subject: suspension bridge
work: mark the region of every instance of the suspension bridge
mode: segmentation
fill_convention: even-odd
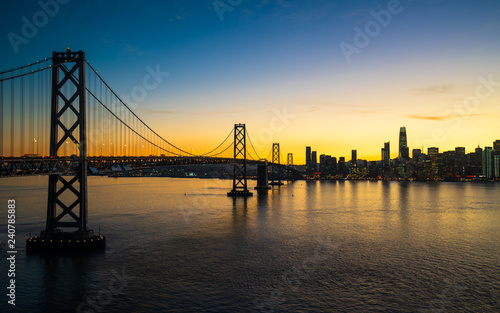
[[[281,180],[293,175],[293,156],[290,152],[287,157],[287,164],[282,164],[279,143],[274,143],[267,157],[261,158],[254,147],[245,124],[235,124],[223,141],[214,148],[204,153],[195,154],[180,148],[154,130],[125,103],[87,60],[83,51],[72,51],[68,48],[66,52],[53,52],[52,57],[0,72],[0,178],[25,175],[48,175],[48,193],[46,227],[39,236],[30,237],[27,241],[27,251],[104,248],[106,240],[104,236],[97,235],[88,227],[87,186],[88,175],[115,169],[137,169],[192,164],[233,164],[233,188],[228,192],[228,196],[251,196],[247,183],[247,165],[257,165],[258,176],[256,189],[267,190],[269,185],[282,185]],[[272,182],[268,181],[268,163],[272,170]],[[226,155],[232,151],[232,158]]]

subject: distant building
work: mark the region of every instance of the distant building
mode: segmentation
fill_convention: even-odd
[[[384,142],[384,148],[382,148],[382,162],[383,166],[390,166],[390,142],[386,142],[385,144]]]
[[[457,176],[462,176],[466,174],[466,169],[467,163],[466,159],[465,148],[463,147],[456,147],[455,150],[454,162],[453,166],[455,171],[454,170],[454,174]]]
[[[405,127],[401,127],[400,129],[399,140],[399,153],[398,157],[400,161],[409,159],[409,149],[407,145],[407,138],[406,129]]]
[[[496,140],[493,144],[493,149],[495,153],[496,154],[500,154],[500,140]]]
[[[456,147],[455,150],[456,155],[465,155],[465,147]]]
[[[356,166],[357,160],[357,150],[353,150],[351,151],[352,155],[351,160],[351,164],[354,166]]]
[[[493,160],[494,152],[492,148],[493,147],[485,147],[483,152],[482,165],[483,176],[487,178],[493,178],[494,170],[493,171],[494,159]]]
[[[500,178],[500,154],[496,154],[495,156],[494,154],[494,175],[496,178]]]
[[[319,158],[319,170],[322,174],[323,176],[326,171],[326,159],[327,155],[323,154],[321,154]]]
[[[343,176],[347,175],[347,171],[345,163],[345,157],[339,157],[338,166],[338,173],[342,175]]]
[[[311,170],[311,148],[310,146],[306,146],[306,170],[307,172]]]
[[[483,174],[482,169],[483,149],[479,147],[475,148],[475,152],[470,154],[469,156],[468,167],[469,167],[468,174],[470,175],[479,176]]]
[[[428,156],[431,156],[439,154],[439,148],[435,147],[429,147],[428,150]]]
[[[412,159],[415,161],[417,161],[418,157],[422,154],[421,149],[413,149],[412,152]]]
[[[319,163],[320,170],[322,177],[326,177],[330,175],[334,175],[336,172],[336,158],[329,156],[331,155],[326,155],[322,154],[321,156],[320,154],[320,165]]]
[[[314,172],[318,170],[317,161],[317,153],[316,151],[312,151],[311,156],[311,170]]]

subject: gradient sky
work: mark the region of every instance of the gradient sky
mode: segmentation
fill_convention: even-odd
[[[500,1],[428,0],[401,0],[389,23],[374,34],[370,41],[347,61],[341,49],[341,42],[354,46],[355,27],[365,32],[366,26],[373,26],[376,20],[370,12],[384,10],[398,1],[249,1],[236,1],[220,0],[232,9],[224,12],[221,19],[212,1],[61,1],[58,11],[34,37],[19,45],[17,53],[9,40],[9,32],[22,36],[23,16],[31,21],[41,8],[36,1],[4,2],[0,18],[2,32],[0,69],[7,69],[50,56],[53,51],[84,50],[87,58],[118,94],[129,95],[135,86],[140,86],[149,66],[170,74],[144,100],[137,103],[135,110],[151,127],[174,144],[203,151],[214,147],[223,140],[235,123],[244,123],[262,158],[270,151],[272,142],[280,142],[283,156],[293,151],[296,165],[305,161],[305,146],[309,145],[320,154],[350,157],[350,149],[357,149],[359,158],[378,161],[384,141],[391,141],[391,156],[396,158],[399,128],[406,125],[409,149],[436,146],[442,151],[463,145],[469,153],[478,145],[491,146],[493,141],[500,138]],[[499,82],[485,88],[481,80]],[[290,116],[286,120],[278,119],[284,112]]]

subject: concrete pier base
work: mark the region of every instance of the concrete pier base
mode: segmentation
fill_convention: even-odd
[[[97,250],[104,249],[106,244],[106,237],[94,234],[92,230],[84,232],[79,231],[73,232],[64,232],[60,230],[55,231],[42,231],[40,236],[34,236],[27,239],[26,246],[26,250],[28,253],[33,252],[58,251],[79,250]]]
[[[253,193],[247,190],[232,190],[226,194],[229,196],[236,197],[244,197],[253,196]]]

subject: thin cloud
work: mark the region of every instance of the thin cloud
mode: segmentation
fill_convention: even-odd
[[[486,114],[466,114],[464,115],[460,115],[442,116],[422,115],[408,115],[406,116],[407,118],[425,120],[443,121],[447,120],[459,118],[473,117],[478,116],[483,116]]]
[[[177,114],[201,115],[212,115],[217,114],[215,115],[229,114],[233,114],[247,112],[244,110],[220,111],[197,111],[193,112],[185,111],[184,112],[171,110],[160,110],[148,109],[144,109],[145,112],[149,114],[166,114],[170,115]]]
[[[130,54],[135,55],[143,55],[144,52],[143,52],[141,47],[137,46],[132,46],[132,45],[127,43],[127,44],[123,45],[126,47],[122,50],[122,53]]]

